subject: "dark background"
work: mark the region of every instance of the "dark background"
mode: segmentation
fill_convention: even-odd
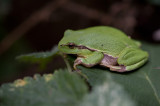
[[[160,39],[160,0],[0,0],[0,84],[6,82],[10,82],[18,78],[22,78],[26,76],[33,76],[36,72],[41,74],[46,73],[52,73],[54,69],[62,68],[65,67],[64,63],[62,59],[58,57],[54,59],[50,64],[49,62],[47,69],[43,70],[39,70],[38,64],[31,64],[21,63],[15,60],[15,57],[21,54],[25,54],[35,52],[46,51],[51,49],[55,45],[56,45],[63,36],[64,31],[67,29],[79,29],[99,25],[107,25],[112,26],[118,28],[122,30],[130,36],[135,39],[147,42],[154,43],[159,43]]]

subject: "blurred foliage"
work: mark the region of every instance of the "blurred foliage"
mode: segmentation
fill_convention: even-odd
[[[58,70],[53,74],[46,74],[42,76],[36,75],[35,74],[34,79],[30,77],[27,77],[22,80],[17,80],[13,83],[1,85],[3,86],[0,89],[0,101],[1,99],[0,105],[3,106],[36,106],[34,105],[41,106],[92,106],[112,106],[114,103],[114,106],[135,106],[134,102],[131,99],[126,93],[123,88],[119,85],[115,83],[110,79],[106,80],[104,84],[100,86],[95,87],[95,89],[90,93],[88,92],[88,88],[83,79],[81,79],[78,75],[74,73],[70,73],[67,71]]]
[[[10,8],[11,0],[0,0],[0,42],[1,40],[7,32],[5,26],[4,25],[4,21],[6,16],[9,12]]]
[[[87,92],[88,91],[87,88],[86,83],[85,85],[84,80],[80,79],[80,77],[75,74],[71,74],[66,71],[57,70],[59,71],[57,72],[55,72],[54,75],[50,74],[43,75],[42,77],[39,75],[35,75],[33,79],[29,77],[27,77],[22,80],[16,80],[14,83],[10,84],[6,84],[1,87],[0,92],[0,96],[1,100],[0,105],[3,106],[36,106],[34,105],[41,106],[54,106],[52,105],[59,106],[76,106],[76,105],[83,97]]]
[[[10,9],[11,0],[0,0],[0,17],[2,17],[6,15],[6,13],[7,15]]]

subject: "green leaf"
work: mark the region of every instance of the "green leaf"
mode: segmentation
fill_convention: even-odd
[[[150,57],[148,63],[145,64],[145,65],[138,69],[132,72],[124,73],[118,73],[109,71],[109,69],[105,68],[98,67],[88,68],[80,66],[79,68],[83,71],[82,72],[88,76],[88,80],[91,85],[91,86],[95,87],[94,86],[101,84],[105,81],[106,75],[107,74],[111,74],[112,79],[117,83],[121,84],[131,97],[132,99],[138,103],[138,106],[160,106],[160,65],[160,55],[159,57],[160,51],[160,45],[153,45],[144,43],[143,45],[143,49],[149,52]]]
[[[52,60],[54,56],[60,55],[58,54],[58,50],[57,46],[54,46],[52,50],[50,51],[44,52],[40,52],[28,54],[19,56],[15,59],[18,59],[20,61],[34,63],[40,63],[42,69],[45,68],[46,64]]]
[[[113,81],[110,77],[109,73],[106,77],[108,77],[108,79],[104,81],[102,85],[96,86],[95,87],[92,92],[91,94],[85,96],[85,97],[81,103],[80,106],[136,106],[136,105],[133,101],[127,94],[121,86]]]
[[[51,51],[44,52],[40,52],[34,53],[23,55],[17,57],[18,60],[22,61],[35,62],[43,61],[49,59],[54,56],[57,55],[58,51],[57,45],[56,47],[55,45]]]
[[[1,85],[3,86],[0,89],[0,106],[108,106],[112,105],[117,106],[135,106],[134,102],[131,99],[120,85],[112,81],[113,80],[109,77],[101,86],[96,86],[90,94],[88,93],[88,89],[85,83],[84,82],[77,74],[66,71],[58,70],[60,71],[56,71],[53,76],[53,74],[47,74],[42,76],[38,75],[34,75],[34,79],[30,77],[27,77],[22,80],[17,80],[13,83]]]
[[[7,84],[2,85],[0,89],[0,106],[76,106],[82,99],[88,91],[88,89],[84,81],[79,76],[74,73],[68,73],[70,72],[60,70],[55,72],[53,76],[53,74],[42,75],[44,76],[36,75],[35,74],[34,79],[30,77],[27,77],[22,80],[17,80],[13,83]]]

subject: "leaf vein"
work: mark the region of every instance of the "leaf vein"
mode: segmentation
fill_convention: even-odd
[[[159,104],[160,104],[160,99],[158,95],[157,96],[157,91],[153,84],[152,83],[152,82],[146,73],[144,73],[147,81],[148,81],[151,86],[152,90],[153,88],[154,94],[155,96]]]

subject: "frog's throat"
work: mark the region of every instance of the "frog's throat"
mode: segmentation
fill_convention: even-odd
[[[125,72],[126,71],[126,67],[124,65],[120,65],[117,63],[117,59],[119,58],[115,58],[106,54],[104,54],[104,58],[101,60],[100,65],[110,68],[110,70],[120,72]]]

